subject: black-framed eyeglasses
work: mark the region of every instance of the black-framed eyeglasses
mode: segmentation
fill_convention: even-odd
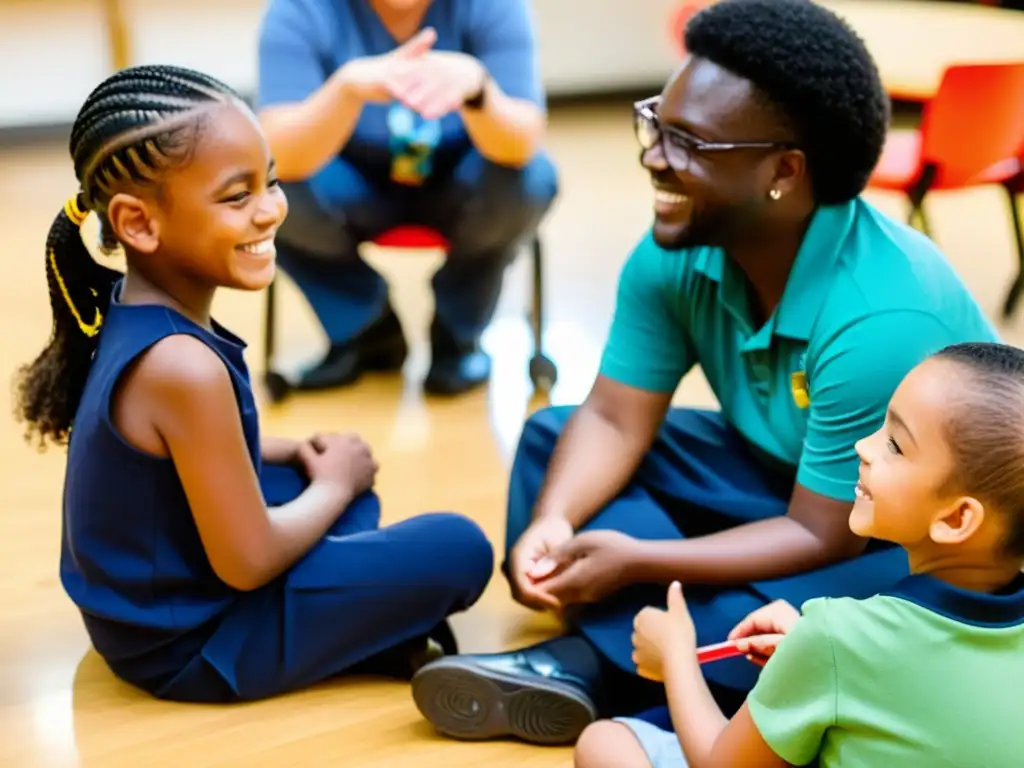
[[[705,153],[723,152],[744,149],[792,149],[797,146],[794,142],[759,141],[710,142],[704,140],[676,126],[662,125],[655,108],[661,101],[661,96],[654,96],[634,103],[634,128],[638,142],[644,151],[654,148],[660,141],[666,161],[673,170],[682,171],[687,169],[693,156]]]

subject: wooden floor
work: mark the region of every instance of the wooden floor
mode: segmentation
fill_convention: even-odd
[[[405,685],[371,681],[338,683],[259,705],[213,708],[157,703],[116,682],[89,646],[78,617],[56,579],[63,454],[38,454],[22,443],[20,430],[5,412],[0,417],[0,618],[0,765],[37,768],[53,766],[358,766],[365,768],[404,766],[566,766],[570,751],[500,743],[474,746],[440,739],[419,718]],[[422,342],[431,307],[425,281],[437,257],[377,254],[372,257],[394,281],[398,309],[417,348],[403,377],[368,378],[347,392],[299,398],[262,414],[267,432],[301,437],[316,429],[355,429],[366,435],[383,461],[379,484],[388,522],[426,510],[449,509],[472,515],[500,548],[509,461],[522,421],[532,407],[526,369],[530,346],[523,311],[527,304],[525,263],[512,268],[499,316],[485,339],[496,360],[495,379],[489,390],[454,401],[426,401],[418,391],[426,360]],[[562,171],[562,196],[543,229],[548,255],[549,350],[561,368],[554,402],[578,402],[591,382],[613,305],[615,278],[624,257],[650,220],[651,195],[630,134],[630,104],[556,112],[551,147]],[[43,345],[49,329],[42,246],[50,220],[75,185],[62,145],[0,155],[0,224],[3,271],[0,283],[0,375],[6,380]],[[1014,259],[1005,200],[994,190],[937,196],[929,206],[937,237],[987,308],[998,308]],[[540,638],[554,630],[551,623],[514,606],[501,579],[496,577],[481,603],[455,621],[460,643],[468,651],[492,651]],[[259,368],[262,296],[225,294],[219,304],[219,318],[251,341],[250,364]],[[305,306],[287,290],[281,318],[288,323],[282,338],[293,364],[316,354],[322,342]],[[711,403],[704,380],[696,373],[684,383],[679,400]],[[902,203],[894,197],[871,195],[886,210],[902,216]],[[1024,337],[1019,321],[1006,334],[1018,343]]]

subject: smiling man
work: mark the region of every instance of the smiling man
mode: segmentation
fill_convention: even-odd
[[[445,658],[421,671],[413,686],[419,708],[442,732],[471,739],[510,734],[541,743],[572,740],[597,711],[618,715],[661,702],[663,690],[636,677],[631,657],[631,622],[644,604],[664,604],[665,584],[683,581],[701,645],[721,641],[745,615],[775,599],[798,605],[815,596],[868,596],[897,582],[908,570],[902,551],[856,537],[846,525],[859,471],[855,443],[881,425],[887,402],[903,376],[927,355],[952,342],[996,339],[995,331],[963,283],[930,239],[881,213],[859,197],[884,144],[889,112],[877,69],[860,39],[834,14],[806,0],[724,0],[695,15],[686,32],[687,58],[658,96],[635,105],[635,128],[653,188],[654,222],[622,269],[615,313],[598,378],[582,406],[541,410],[525,424],[509,488],[506,574],[520,603],[560,610],[571,628],[568,635],[513,654]],[[740,658],[704,668],[718,697],[732,706],[751,688],[759,668]],[[714,411],[669,407],[678,383],[693,366],[700,366],[721,407]]]

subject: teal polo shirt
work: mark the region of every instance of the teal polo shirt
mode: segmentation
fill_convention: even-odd
[[[859,197],[847,203],[817,208],[798,253],[781,300],[770,319],[759,328],[752,322],[746,277],[717,247],[663,250],[649,233],[635,248],[621,271],[615,312],[600,368],[603,376],[645,391],[672,393],[692,366],[700,365],[726,419],[768,462],[794,468],[797,482],[822,496],[852,502],[859,464],[854,443],[880,428],[891,396],[905,375],[922,360],[946,345],[964,341],[998,341],[996,330],[944,256],[926,236],[886,216]]]
[[[1020,724],[1024,709],[1024,575],[995,595],[962,590],[927,574],[907,577],[888,592],[862,601],[847,598],[811,600],[804,604],[802,618],[778,646],[747,699],[750,715],[764,740],[778,756],[793,765],[807,765],[817,757],[821,768],[925,768],[983,766],[990,768],[1015,768],[1024,764],[1024,731]]]

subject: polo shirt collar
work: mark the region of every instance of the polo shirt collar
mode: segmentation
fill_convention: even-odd
[[[925,574],[914,574],[902,580],[886,594],[909,601],[935,613],[965,624],[991,628],[1010,627],[1024,624],[1024,574],[1020,574],[1009,586],[998,594],[991,594],[969,591],[951,585],[933,576]]]
[[[719,248],[704,247],[699,249],[695,256],[694,267],[695,270],[709,279],[719,283],[722,281],[724,272],[724,252]]]
[[[832,286],[836,275],[836,266],[852,227],[856,213],[856,200],[833,206],[821,206],[815,211],[793,265],[781,300],[776,310],[777,319],[775,329],[776,334],[805,341],[809,340],[814,324]]]
[[[809,339],[815,320],[825,301],[835,276],[835,267],[853,225],[857,203],[857,199],[834,206],[819,206],[814,213],[793,265],[781,300],[768,325],[774,334],[805,341]],[[709,279],[722,284],[721,300],[735,312],[739,311],[739,306],[746,298],[738,287],[745,284],[739,275],[726,276],[727,258],[721,248],[703,248],[696,254],[694,269]],[[742,314],[747,314],[745,306]]]

